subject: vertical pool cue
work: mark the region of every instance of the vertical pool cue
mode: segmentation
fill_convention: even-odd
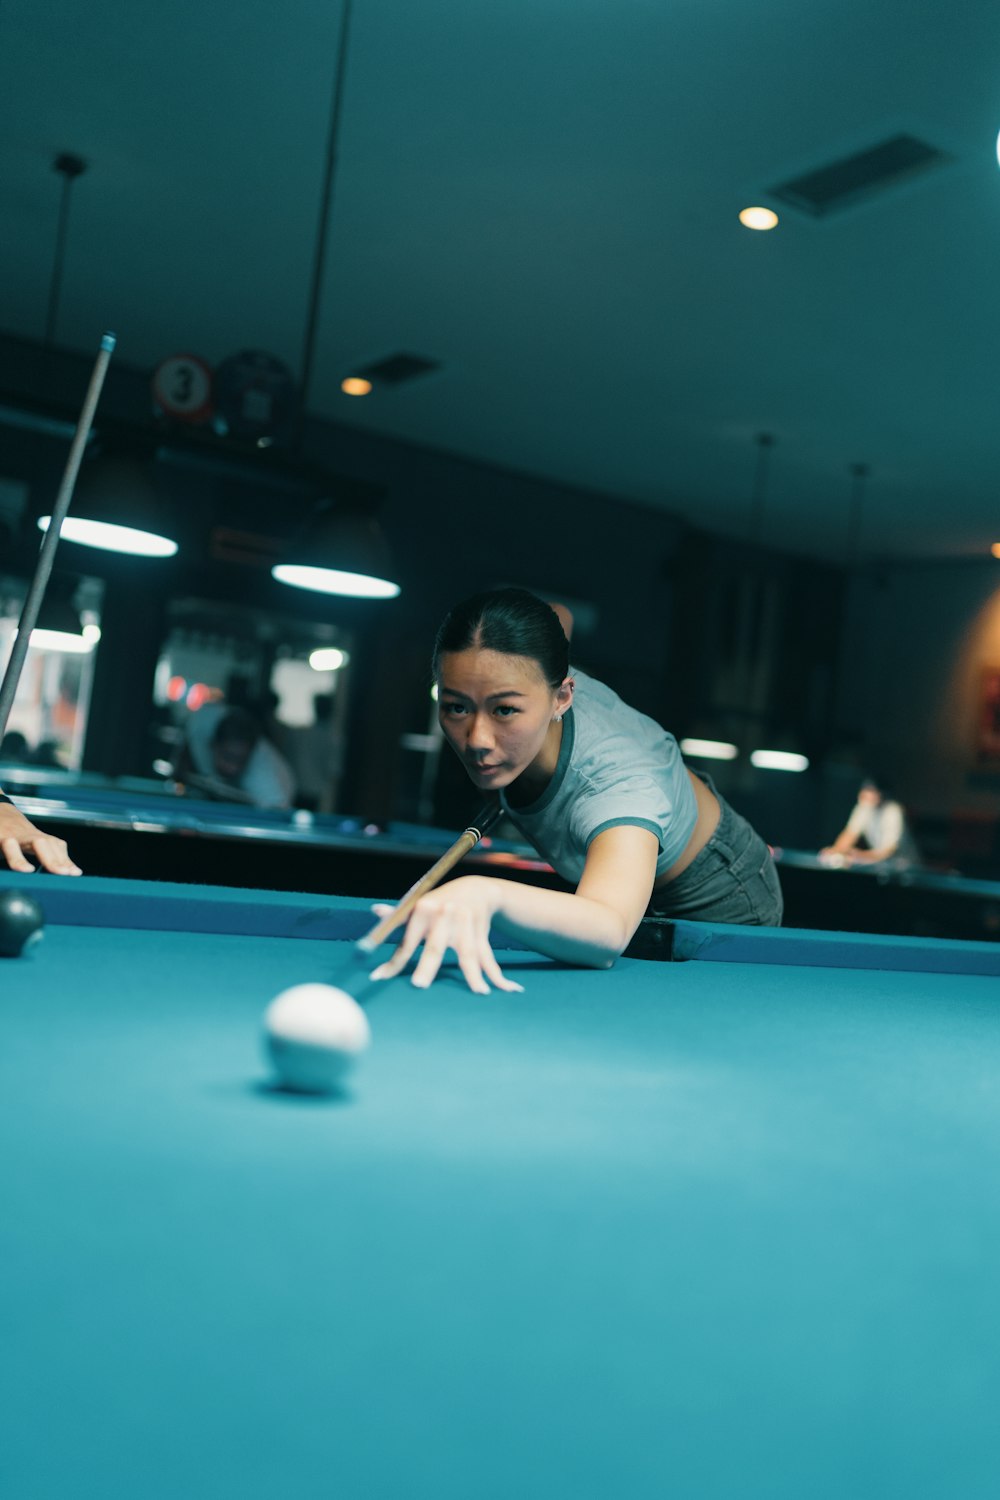
[[[500,818],[502,809],[498,801],[482,807],[474,825],[470,825],[436,862],[405,894],[393,910],[377,923],[369,933],[355,942],[356,953],[370,956],[392,931],[406,921],[419,898],[435,887],[452,868],[478,843]]]
[[[0,741],[4,735],[30,641],[52,569],[61,526],[69,508],[78,472],[109,362],[116,343],[115,335],[106,332],[102,339],[48,526],[43,537],[36,566],[20,616],[17,632],[0,689]]]

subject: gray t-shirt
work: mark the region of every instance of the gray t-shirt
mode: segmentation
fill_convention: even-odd
[[[628,706],[607,686],[572,668],[576,685],[573,704],[563,719],[560,754],[554,775],[542,795],[530,805],[513,808],[501,791],[501,802],[511,821],[565,880],[579,882],[590,843],[601,831],[624,824],[647,828],[659,841],[657,876],[671,867],[686,847],[698,819],[695,797],[676,739],[653,720]]]

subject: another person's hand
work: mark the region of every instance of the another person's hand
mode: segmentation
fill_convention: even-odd
[[[833,869],[848,867],[854,862],[856,850],[841,851],[831,846],[819,850],[818,858],[821,864]]]
[[[490,945],[489,934],[493,908],[488,883],[473,876],[450,881],[422,897],[413,910],[395,955],[372,972],[370,977],[378,981],[399,975],[422,943],[423,950],[413,972],[411,983],[425,989],[432,984],[448,951],[454,951],[461,971],[470,989],[477,994],[490,994],[490,984],[508,992],[523,992],[522,986],[504,976]],[[377,905],[372,909],[381,918],[395,909],[389,905]]]
[[[50,873],[64,875],[78,875],[82,873],[69,856],[65,841],[53,835],[47,834],[36,827],[9,801],[0,801],[0,853],[10,869],[22,873],[31,873],[39,866]],[[29,853],[36,862],[32,864]]]

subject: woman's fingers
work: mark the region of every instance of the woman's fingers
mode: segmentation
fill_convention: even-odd
[[[12,836],[0,840],[0,851],[10,869],[20,873],[32,873],[35,867],[29,862],[22,851],[19,840]]]
[[[508,979],[503,973],[488,941],[484,941],[483,948],[480,958],[481,967],[489,980],[495,987],[508,992],[517,993],[524,993],[524,987],[515,981]]]
[[[449,951],[454,951],[460,971],[469,987],[475,994],[490,994],[490,982],[498,988],[510,992],[522,992],[522,987],[504,976],[489,945],[489,920],[486,911],[460,900],[453,901],[441,892],[418,903],[394,956],[373,970],[370,976],[373,980],[390,979],[401,973],[422,944],[423,949],[414,969],[411,982],[418,988],[427,988],[434,982]],[[379,917],[394,909],[390,906],[374,906],[373,910]]]
[[[65,841],[50,835],[43,835],[33,840],[32,849],[41,866],[50,873],[72,875],[80,875],[83,871],[70,859]]]
[[[53,835],[44,834],[18,814],[14,817],[15,832],[0,837],[0,852],[9,868],[20,873],[31,873],[36,867],[27,856],[30,852],[39,866],[50,873],[64,875],[78,875],[82,872],[69,856],[65,841]]]
[[[423,951],[414,971],[411,982],[417,987],[426,988],[432,983],[449,948],[454,947],[466,978],[474,990],[484,985],[481,975],[476,979],[467,972],[463,962],[463,953],[467,945],[462,940],[468,933],[468,914],[462,911],[455,911],[449,901],[445,900],[437,908],[423,938]]]
[[[409,961],[424,936],[428,921],[418,906],[410,917],[394,955],[371,972],[369,977],[375,980],[392,978],[399,974]],[[390,906],[385,913],[394,909]]]
[[[373,970],[369,977],[377,981],[398,976],[423,945],[410,980],[417,988],[427,988],[434,982],[448,953],[453,951],[464,980],[475,994],[490,994],[490,985],[507,992],[523,992],[523,987],[503,974],[489,943],[491,908],[488,900],[484,898],[480,882],[471,879],[456,881],[423,897],[414,908],[393,956]],[[395,907],[381,903],[372,906],[372,911],[380,918],[392,912]]]

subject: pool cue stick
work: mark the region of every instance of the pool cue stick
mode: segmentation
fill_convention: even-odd
[[[419,898],[435,887],[452,868],[478,843],[500,818],[502,810],[500,803],[487,803],[481,810],[474,825],[470,825],[436,862],[403,896],[392,912],[378,922],[370,932],[355,943],[356,951],[363,955],[370,955],[396,927],[406,921]]]
[[[35,625],[52,569],[61,526],[69,507],[78,472],[109,362],[116,343],[115,335],[106,332],[102,339],[48,526],[42,540],[37,563],[21,613],[17,632],[0,689],[0,741],[3,737]]]
[[[210,794],[214,800],[239,805],[255,806],[254,798],[240,788],[213,777],[192,772],[177,779],[180,785]]]

